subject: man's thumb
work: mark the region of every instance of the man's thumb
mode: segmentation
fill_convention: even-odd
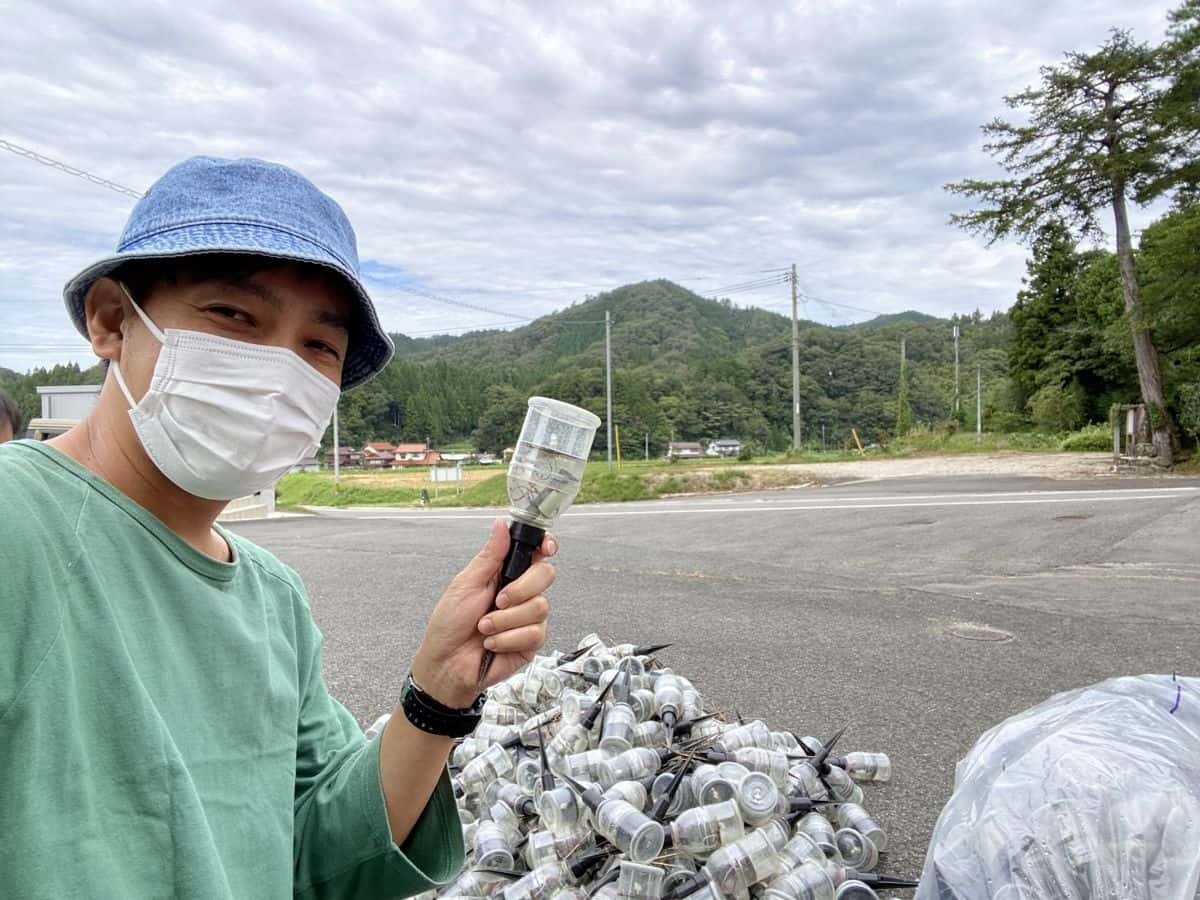
[[[482,548],[467,566],[467,573],[482,580],[490,579],[501,566],[509,548],[510,540],[507,526],[504,520],[499,518],[493,521],[490,535]]]

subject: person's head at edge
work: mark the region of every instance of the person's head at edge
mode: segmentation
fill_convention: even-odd
[[[229,552],[211,526],[230,498],[229,478],[205,484],[205,431],[219,424],[247,455],[271,447],[275,468],[293,464],[316,443],[297,434],[279,435],[295,425],[275,407],[265,416],[264,403],[291,403],[312,438],[324,430],[339,388],[362,383],[386,365],[392,350],[359,277],[355,234],[340,207],[297,172],[263,161],[193,158],[170,169],[134,208],[115,254],[87,268],[67,285],[63,295],[75,324],[109,366],[98,404],[81,424],[50,442],[104,477],[201,550],[222,557]],[[146,397],[169,369],[190,384],[166,389],[190,397]],[[172,332],[189,333],[190,359],[162,358]],[[130,409],[168,425],[136,423]],[[266,351],[260,364],[249,344],[288,352]],[[190,420],[171,434],[183,411]],[[223,447],[220,456],[237,459]]]
[[[9,441],[20,434],[22,421],[21,413],[13,399],[4,391],[0,389],[0,444]]]

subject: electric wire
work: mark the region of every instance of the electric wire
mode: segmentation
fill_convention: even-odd
[[[141,199],[145,194],[133,189],[54,159],[0,137],[0,148],[22,157],[73,176],[81,178],[91,183],[130,197],[134,199]]]
[[[528,318],[513,314],[506,313],[465,301],[449,297],[419,288],[408,286],[398,286],[397,290],[437,302],[449,305],[485,313],[493,316],[524,321],[531,321]]]

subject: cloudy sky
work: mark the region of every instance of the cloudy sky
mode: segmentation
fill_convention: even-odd
[[[988,247],[945,224],[960,203],[941,189],[946,181],[998,172],[980,149],[979,124],[1004,111],[1001,97],[1033,82],[1039,65],[1056,62],[1064,50],[1095,48],[1113,25],[1130,28],[1139,39],[1159,40],[1171,3],[1149,0],[1008,0],[1004,3],[807,0],[792,2],[271,3],[212,4],[2,1],[8,27],[0,42],[0,138],[141,191],[172,164],[193,154],[264,157],[296,167],[343,204],[358,232],[360,254],[387,329],[412,334],[450,332],[529,319],[627,282],[665,276],[706,295],[796,261],[812,320],[841,323],[911,308],[935,314],[1008,308],[1019,285],[1025,250],[1015,245]],[[0,150],[0,366],[16,369],[91,356],[61,310],[61,285],[88,262],[111,251],[134,200]],[[786,285],[730,294],[736,302],[788,311]],[[408,293],[405,287],[474,305],[475,310]]]

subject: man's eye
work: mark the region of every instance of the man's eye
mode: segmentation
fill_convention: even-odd
[[[323,353],[329,354],[332,358],[336,359],[340,358],[340,355],[334,347],[324,342],[318,341],[309,342],[309,346]]]
[[[252,323],[252,319],[244,312],[236,308],[225,306],[213,306],[208,308],[208,311],[222,317],[229,318],[238,321],[248,323]]]

